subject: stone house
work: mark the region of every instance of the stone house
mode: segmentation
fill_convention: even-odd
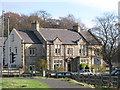
[[[5,65],[8,66],[20,67],[24,69],[28,66],[35,63],[37,59],[38,61],[39,57],[40,59],[42,55],[41,52],[41,48],[42,44],[41,42],[34,33],[33,31],[23,30],[19,30],[13,29],[5,43]],[[17,54],[14,56],[16,57],[14,62],[11,57],[11,53]]]
[[[113,66],[118,67],[116,68],[120,68],[120,45],[119,45],[117,50],[113,58],[112,62]]]
[[[79,25],[73,26],[73,29],[62,29],[44,28],[39,28],[39,23],[37,22],[33,22],[32,25],[32,30],[12,30],[12,31],[7,40],[5,44],[6,50],[5,48],[6,54],[5,64],[12,65],[16,65],[16,67],[21,67],[25,68],[27,66],[32,65],[30,64],[34,65],[37,60],[43,57],[47,60],[49,70],[53,70],[57,67],[63,67],[65,71],[70,71],[75,72],[79,70],[79,65],[82,63],[88,64],[90,67],[95,64],[99,65],[98,64],[102,65],[103,64],[103,60],[101,55],[100,54],[100,50],[102,46],[100,42],[95,35],[92,34],[90,30],[82,30]],[[16,55],[15,62],[11,62],[10,56],[9,56],[11,52],[13,52],[18,55]]]

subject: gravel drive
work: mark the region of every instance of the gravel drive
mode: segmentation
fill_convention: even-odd
[[[87,88],[87,87],[75,84],[71,83],[70,83],[67,81],[58,80],[52,79],[33,79],[35,80],[46,83],[48,85],[53,88]]]

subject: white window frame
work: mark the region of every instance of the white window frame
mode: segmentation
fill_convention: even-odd
[[[87,59],[81,59],[80,62],[80,64],[88,64],[89,66],[89,60]]]
[[[15,54],[19,53],[18,52],[18,48],[16,46],[15,48]]]
[[[56,67],[61,67],[63,62],[63,60],[54,60],[53,64],[54,66],[54,70],[55,68],[55,65],[59,65],[57,66]],[[56,61],[56,62],[55,63],[55,61]]]
[[[84,56],[85,56],[87,52],[86,45],[82,44],[80,44],[79,47],[79,55]],[[81,54],[80,52],[81,49]]]
[[[61,49],[62,45],[58,44],[55,45],[55,49],[54,52],[55,50],[55,55],[61,55]]]
[[[74,48],[67,48],[67,55],[74,55]],[[69,53],[68,54],[68,52],[69,52]],[[72,52],[72,53],[71,54],[71,52]]]

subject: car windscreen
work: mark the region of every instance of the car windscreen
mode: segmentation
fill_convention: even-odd
[[[69,76],[71,75],[71,73],[67,73],[64,75]]]
[[[117,71],[115,70],[111,72],[111,75],[115,73]]]

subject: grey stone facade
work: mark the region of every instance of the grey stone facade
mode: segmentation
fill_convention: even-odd
[[[88,64],[89,66],[90,67],[95,64],[95,58],[100,58],[100,64],[101,66],[103,62],[102,57],[99,53],[100,48],[101,50],[101,44],[95,35],[94,35],[89,31],[85,30],[81,30],[81,29],[79,26],[79,25],[73,27],[73,29],[61,29],[43,28],[39,28],[39,26],[38,22],[34,22],[33,24],[32,22],[32,30],[27,31],[25,30],[13,30],[8,38],[5,45],[6,45],[6,55],[8,55],[8,42],[12,37],[13,33],[14,35],[14,42],[10,42],[9,48],[11,47],[12,50],[10,51],[15,52],[15,48],[19,49],[19,51],[17,53],[18,58],[17,56],[16,62],[12,63],[18,66],[22,66],[24,68],[27,66],[35,64],[37,60],[43,57],[47,60],[49,70],[55,70],[56,67],[61,67],[65,70],[63,71],[70,71],[75,72],[79,70],[79,65],[82,63]],[[9,60],[7,56],[6,58],[6,65],[8,61]],[[16,42],[20,42],[20,44],[18,43]],[[98,52],[96,52],[97,50]]]

